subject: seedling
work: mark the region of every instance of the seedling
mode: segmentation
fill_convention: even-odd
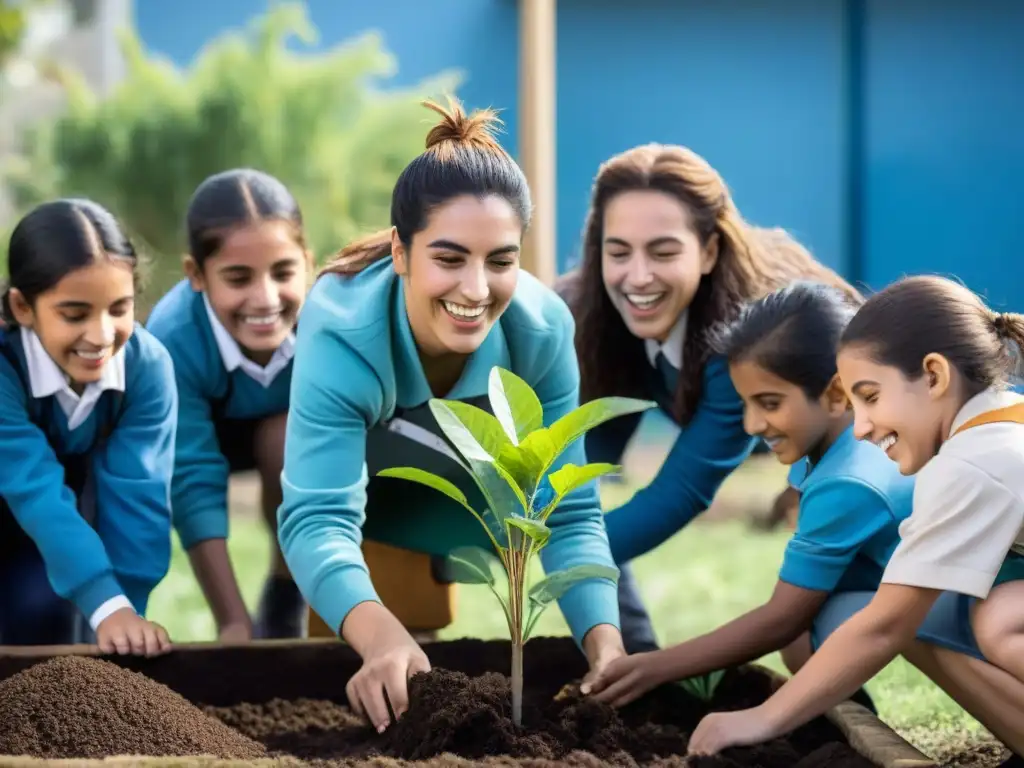
[[[461,456],[460,464],[469,473],[485,499],[488,508],[481,511],[472,508],[465,494],[449,480],[412,466],[382,470],[377,475],[415,481],[439,491],[464,506],[485,529],[494,551],[476,547],[459,547],[448,554],[457,582],[487,585],[503,607],[512,643],[511,681],[513,720],[518,726],[522,723],[523,648],[544,609],[582,580],[600,578],[617,581],[617,570],[601,565],[580,565],[552,573],[526,590],[526,576],[532,559],[548,542],[552,532],[545,523],[566,495],[603,475],[621,469],[609,463],[565,464],[548,475],[549,469],[567,447],[591,429],[612,418],[649,409],[655,402],[613,396],[590,401],[545,427],[541,402],[529,384],[511,372],[495,366],[490,372],[488,396],[493,413],[460,401],[433,399],[428,404],[439,426]],[[508,587],[507,597],[498,590],[498,567],[504,570]]]
[[[705,675],[697,676],[679,681],[679,684],[689,693],[693,696],[701,700],[706,702],[711,700],[725,673],[725,670],[718,670]]]

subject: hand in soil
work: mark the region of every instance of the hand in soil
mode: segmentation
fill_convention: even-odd
[[[356,714],[369,720],[378,732],[383,732],[391,722],[388,703],[397,721],[407,710],[409,704],[408,679],[417,673],[431,671],[431,666],[424,652],[409,636],[406,640],[364,657],[362,667],[347,683],[346,692],[350,706]]]
[[[776,733],[761,709],[757,707],[749,709],[729,712],[712,713],[704,717],[691,735],[688,747],[688,754],[715,754],[727,748],[756,745],[770,740],[780,735]]]
[[[109,654],[157,656],[171,651],[171,643],[165,628],[140,616],[131,608],[123,608],[116,611],[101,622],[96,631],[97,644],[103,653]]]
[[[619,657],[603,667],[593,678],[585,679],[581,687],[581,692],[592,697],[598,701],[609,704],[614,707],[621,707],[635,700],[663,682],[658,673],[659,652],[655,651]]]
[[[221,628],[218,634],[218,640],[221,644],[230,645],[244,644],[250,642],[252,638],[252,627],[250,623],[237,622],[228,624]]]

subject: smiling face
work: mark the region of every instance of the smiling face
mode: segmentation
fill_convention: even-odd
[[[193,289],[205,292],[216,316],[248,357],[264,365],[293,330],[306,293],[312,258],[296,240],[292,224],[281,221],[265,221],[237,228],[227,234],[218,250],[205,260],[201,268],[189,257],[184,264]]]
[[[512,207],[503,198],[492,196],[481,198],[462,196],[449,201],[432,211],[423,230],[414,234],[408,250],[393,233],[392,250],[396,272],[405,278],[406,306],[413,334],[422,354],[431,357],[472,354],[480,345],[510,302],[518,281],[522,223]]]
[[[602,247],[602,277],[607,294],[632,334],[640,338],[665,341],[677,320],[691,303],[703,276],[711,273],[717,259],[717,238],[704,247],[693,227],[689,210],[674,197],[663,192],[643,190],[623,192],[612,198],[605,207]]]
[[[958,408],[953,402],[949,367],[941,357],[929,355],[922,363],[922,376],[914,380],[907,378],[898,368],[881,364],[874,360],[869,349],[861,345],[842,347],[837,359],[839,373],[855,411],[855,437],[878,444],[893,461],[897,462],[900,472],[905,475],[915,474],[936,454]]]
[[[11,309],[18,324],[35,331],[47,353],[70,379],[77,390],[89,383],[100,380],[104,367],[131,337],[134,327],[134,277],[131,264],[122,259],[101,257],[92,263],[68,273],[51,289],[38,295],[31,306],[16,288],[11,290]]]
[[[838,382],[833,382],[818,399],[810,399],[802,388],[775,375],[751,360],[741,360],[730,364],[730,375],[734,385],[744,404],[744,429],[749,434],[763,438],[780,462],[788,466],[808,455],[815,461],[849,423],[846,399]]]

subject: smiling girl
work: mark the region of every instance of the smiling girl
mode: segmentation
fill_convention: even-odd
[[[171,648],[165,629],[144,618],[149,596],[169,568],[171,523],[168,503],[176,425],[177,400],[171,360],[162,345],[135,323],[137,253],[110,213],[92,201],[71,199],[44,203],[25,216],[12,232],[8,253],[9,285],[3,297],[3,328],[0,332],[0,557],[0,645],[45,645],[95,641],[104,653],[157,655]]]
[[[530,194],[523,172],[492,136],[497,119],[489,110],[467,117],[457,104],[446,110],[428,103],[442,118],[427,136],[426,149],[401,172],[393,191],[390,229],[344,248],[312,287],[299,328],[279,522],[280,543],[296,580],[317,614],[362,656],[363,666],[346,686],[350,704],[380,730],[407,710],[407,678],[430,667],[426,655],[403,625],[378,598],[360,546],[363,538],[440,557],[463,545],[491,546],[484,530],[462,506],[411,482],[373,476],[387,467],[412,466],[442,475],[461,488],[479,510],[483,501],[434,419],[427,403],[434,397],[463,401],[488,409],[489,376],[494,365],[513,371],[533,388],[543,407],[545,426],[578,406],[578,370],[572,342],[573,320],[559,297],[520,267],[520,250],[531,212]],[[583,564],[612,565],[599,502],[593,482],[570,493],[546,521],[552,533],[540,559],[548,572]],[[614,583],[593,579],[574,585],[559,601],[570,630],[595,670],[623,654]],[[584,462],[582,446],[577,440],[551,467]]]
[[[147,327],[170,350],[181,400],[172,499],[175,527],[213,613],[220,640],[236,642],[252,638],[296,638],[304,635],[305,604],[286,567],[274,535],[271,572],[265,582],[254,627],[241,595],[227,551],[229,474],[256,469],[260,477],[262,514],[271,531],[276,531],[276,512],[281,500],[280,476],[294,352],[294,328],[308,288],[313,258],[305,243],[301,210],[292,195],[279,181],[259,171],[240,168],[208,177],[195,191],[187,211],[189,253],[184,260],[186,277],[154,306]]]
[[[561,280],[560,290],[576,316],[575,342],[580,362],[582,400],[609,396],[629,396],[657,400],[663,412],[682,428],[655,480],[605,517],[613,554],[622,571],[619,586],[624,638],[630,653],[658,647],[630,570],[622,565],[661,544],[708,507],[721,484],[749,455],[756,440],[743,430],[743,405],[731,381],[725,359],[709,350],[707,332],[712,325],[735,316],[741,305],[801,277],[836,285],[855,296],[856,292],[777,229],[756,230],[743,221],[722,178],[704,159],[683,146],[650,145],[633,148],[607,161],[597,173],[584,233],[582,265]],[[618,463],[640,422],[639,416],[617,419],[587,433],[586,449],[589,460]]]
[[[876,589],[890,555],[899,541],[898,524],[910,514],[914,480],[904,477],[878,446],[853,438],[853,415],[836,372],[835,346],[858,305],[840,290],[814,283],[797,282],[744,307],[737,319],[716,329],[711,347],[728,361],[730,376],[744,404],[744,424],[747,434],[763,439],[781,463],[799,468],[800,503],[795,533],[787,546],[776,586],[769,601],[718,629],[667,649],[632,655],[611,663],[589,688],[597,699],[621,707],[659,684],[738,666],[779,650],[795,668],[830,631],[837,600],[842,611],[845,593]]]
[[[835,630],[797,674],[764,704],[751,710],[707,716],[693,734],[690,752],[714,752],[728,746],[760,742],[788,732],[842,701],[901,652],[1016,753],[1007,765],[1024,763],[1024,582],[1024,397],[1006,389],[1013,360],[1008,345],[1024,343],[1024,316],[992,312],[964,286],[938,277],[913,277],[899,281],[870,298],[847,327],[839,347],[838,371],[855,411],[855,437],[879,445],[904,475],[916,475],[912,514],[900,527],[901,541],[890,559],[877,594],[847,607],[849,619]],[[928,639],[913,639],[923,624],[930,627]]]

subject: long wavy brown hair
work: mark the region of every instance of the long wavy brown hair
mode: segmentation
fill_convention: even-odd
[[[628,191],[651,190],[671,195],[688,209],[699,240],[705,248],[714,234],[718,234],[719,256],[711,273],[702,278],[690,307],[682,357],[685,361],[674,400],[673,417],[683,426],[692,418],[701,397],[703,368],[710,354],[707,333],[717,323],[732,319],[742,304],[764,295],[796,279],[814,280],[836,286],[860,299],[859,293],[832,270],[815,260],[807,250],[780,228],[757,228],[744,221],[720,175],[705,159],[686,147],[652,144],[633,148],[606,161],[599,169],[593,188],[584,233],[582,263],[560,279],[556,288],[572,309],[576,322],[575,342],[581,373],[581,397],[584,402],[604,396],[651,397],[645,371],[649,366],[642,341],[630,332],[608,296],[602,278],[602,246],[605,208],[613,197]]]

